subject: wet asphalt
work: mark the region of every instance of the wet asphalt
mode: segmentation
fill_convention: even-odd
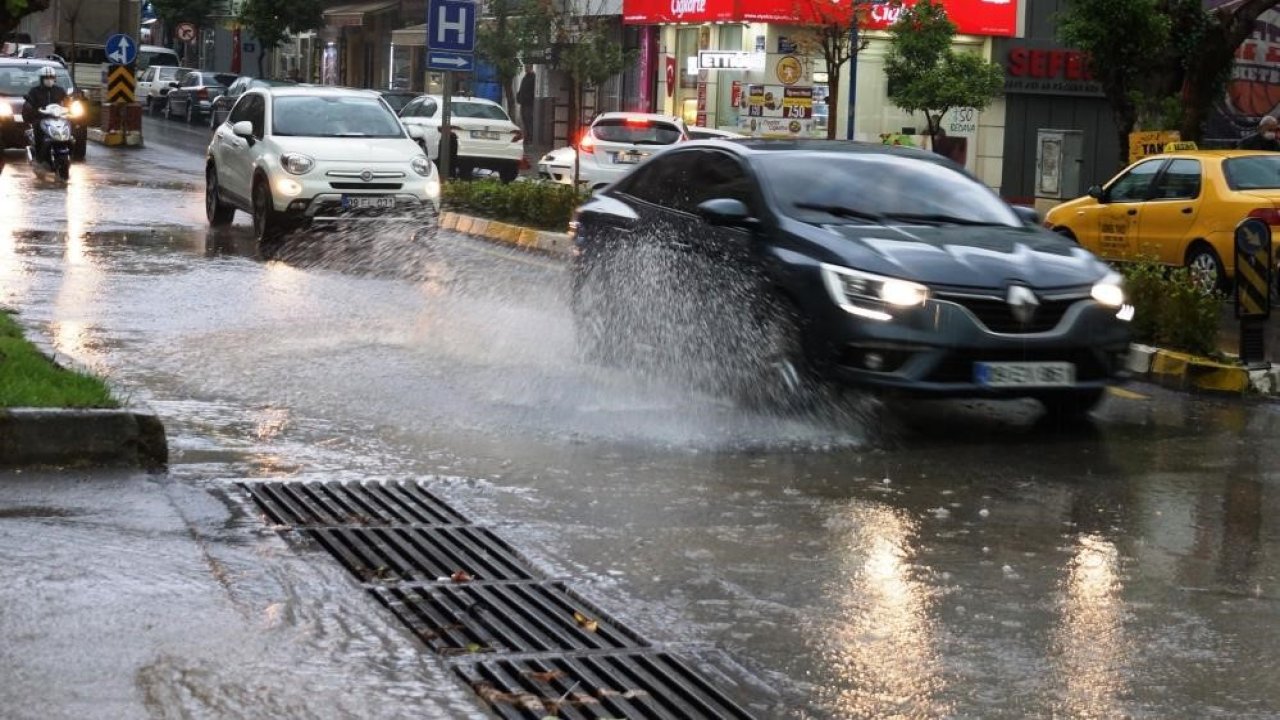
[[[560,264],[446,233],[428,244],[408,232],[316,234],[265,251],[250,240],[243,215],[230,230],[211,234],[202,223],[200,133],[148,121],[148,148],[117,152],[94,146],[66,189],[38,182],[12,152],[0,182],[0,300],[63,353],[107,376],[124,397],[153,406],[168,426],[173,463],[169,474],[151,477],[115,473],[7,474],[0,483],[0,566],[19,581],[3,589],[0,705],[23,717],[471,717],[479,704],[320,551],[280,540],[232,484],[246,479],[417,479],[640,633],[693,659],[731,696],[761,718],[1263,718],[1280,716],[1276,438],[1280,417],[1277,404],[1181,394],[1135,383],[1110,396],[1085,429],[1065,431],[1041,424],[1034,404],[946,403],[850,407],[848,414],[780,419],[690,391],[674,380],[585,365],[576,356]]]

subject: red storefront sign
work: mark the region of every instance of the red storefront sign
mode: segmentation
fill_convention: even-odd
[[[652,24],[723,21],[794,23],[809,21],[848,11],[848,0],[746,0],[623,0],[624,23],[633,24]],[[961,34],[1013,37],[1017,30],[1018,0],[942,0],[947,12]],[[896,21],[902,6],[881,4],[870,6],[864,27],[868,29],[885,29]],[[914,5],[917,0],[904,0],[904,5]]]

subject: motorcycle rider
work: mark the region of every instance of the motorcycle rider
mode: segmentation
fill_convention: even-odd
[[[40,114],[40,109],[50,104],[63,105],[67,98],[67,91],[57,84],[57,73],[53,67],[45,66],[38,71],[39,84],[31,88],[24,98],[23,117],[28,126],[33,129],[34,145],[33,149],[37,157],[44,157],[40,151],[44,138],[39,124]]]

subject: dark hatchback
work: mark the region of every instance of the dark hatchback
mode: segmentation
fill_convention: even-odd
[[[747,395],[794,400],[827,381],[930,397],[1034,397],[1055,415],[1080,417],[1100,401],[1108,384],[1123,375],[1133,309],[1126,305],[1120,276],[1087,250],[1038,226],[953,162],[929,152],[880,145],[823,141],[720,140],[682,143],[656,156],[582,205],[574,219],[573,305],[580,346],[589,357],[610,362],[671,354],[717,362],[716,373]]]

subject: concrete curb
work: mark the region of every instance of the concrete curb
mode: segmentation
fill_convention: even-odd
[[[572,244],[568,234],[534,229],[449,211],[441,212],[439,223],[441,229],[450,230],[487,239],[494,242],[528,250],[535,250],[558,256],[568,257],[571,252]]]
[[[1136,376],[1143,377],[1163,386],[1176,389],[1241,395],[1250,394],[1269,396],[1280,394],[1280,368],[1275,367],[1259,369],[1140,344],[1132,344],[1126,368]]]
[[[87,128],[87,140],[100,144],[113,147],[117,146],[140,147],[144,144],[141,131],[116,132],[108,133],[100,128]]]
[[[0,409],[0,467],[18,467],[44,465],[80,465],[140,467],[149,470],[160,470],[168,465],[168,449],[166,431],[157,414],[147,408],[135,406],[117,409],[82,409],[18,408]],[[21,321],[21,313],[14,318],[26,332],[26,338],[55,365],[87,374],[97,374],[69,358],[60,356],[41,334]],[[113,396],[123,396],[119,388],[111,387]]]

